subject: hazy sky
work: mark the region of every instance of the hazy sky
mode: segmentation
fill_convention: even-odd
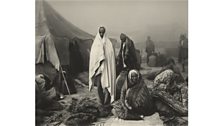
[[[78,27],[89,33],[95,35],[99,26],[106,26],[107,31],[109,35],[118,39],[121,32],[126,33],[130,35],[135,39],[140,40],[139,36],[140,37],[146,37],[148,34],[154,35],[154,39],[160,40],[167,40],[165,39],[173,40],[179,37],[173,37],[180,32],[187,32],[188,22],[188,5],[187,0],[103,0],[62,0],[46,0],[50,5],[66,19]],[[169,33],[167,32],[175,32],[175,34]],[[138,34],[142,34],[138,36]]]

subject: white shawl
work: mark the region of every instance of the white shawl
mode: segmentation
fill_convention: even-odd
[[[99,33],[100,32],[98,32],[92,45],[90,53],[89,75],[89,91],[92,88],[94,80],[97,75],[101,73],[102,74],[101,79],[102,88],[107,88],[110,93],[111,97],[111,101],[114,101],[115,89],[116,72],[115,61],[115,55],[113,47],[111,42],[105,33],[103,38],[101,38]]]

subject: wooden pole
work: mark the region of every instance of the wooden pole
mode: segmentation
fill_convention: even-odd
[[[65,83],[65,85],[69,95],[70,95],[70,91],[65,77],[63,71],[62,66],[61,68],[61,64],[60,66],[61,70],[63,79]]]

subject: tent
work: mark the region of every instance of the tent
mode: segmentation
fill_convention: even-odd
[[[85,70],[88,70],[89,60],[89,54],[90,50],[94,37],[90,34],[80,29],[69,22],[65,19],[50,6],[46,1],[42,0],[37,0],[36,3],[35,13],[36,15],[35,23],[36,37],[36,53],[35,57],[36,61],[36,74],[42,72],[46,73],[52,80],[55,74],[59,69],[60,64],[64,70],[74,75]],[[41,50],[45,50],[45,53],[40,54]],[[41,59],[37,60],[41,54],[43,55]],[[46,46],[48,48],[42,48]],[[45,56],[43,54],[47,54]]]
[[[60,63],[54,43],[50,34],[45,34],[47,35],[40,36],[36,36],[35,51],[36,57],[35,55],[36,70],[36,74],[38,74],[42,73],[49,76],[50,79],[53,80],[53,75],[57,73],[58,70],[59,72],[60,67]]]

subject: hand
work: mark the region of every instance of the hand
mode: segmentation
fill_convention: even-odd
[[[125,100],[125,104],[128,109],[131,110],[132,108],[127,102],[127,100]]]
[[[90,88],[89,86],[89,88],[90,93],[93,87],[92,85]]]
[[[144,116],[142,115],[140,115],[140,118],[144,119]]]

